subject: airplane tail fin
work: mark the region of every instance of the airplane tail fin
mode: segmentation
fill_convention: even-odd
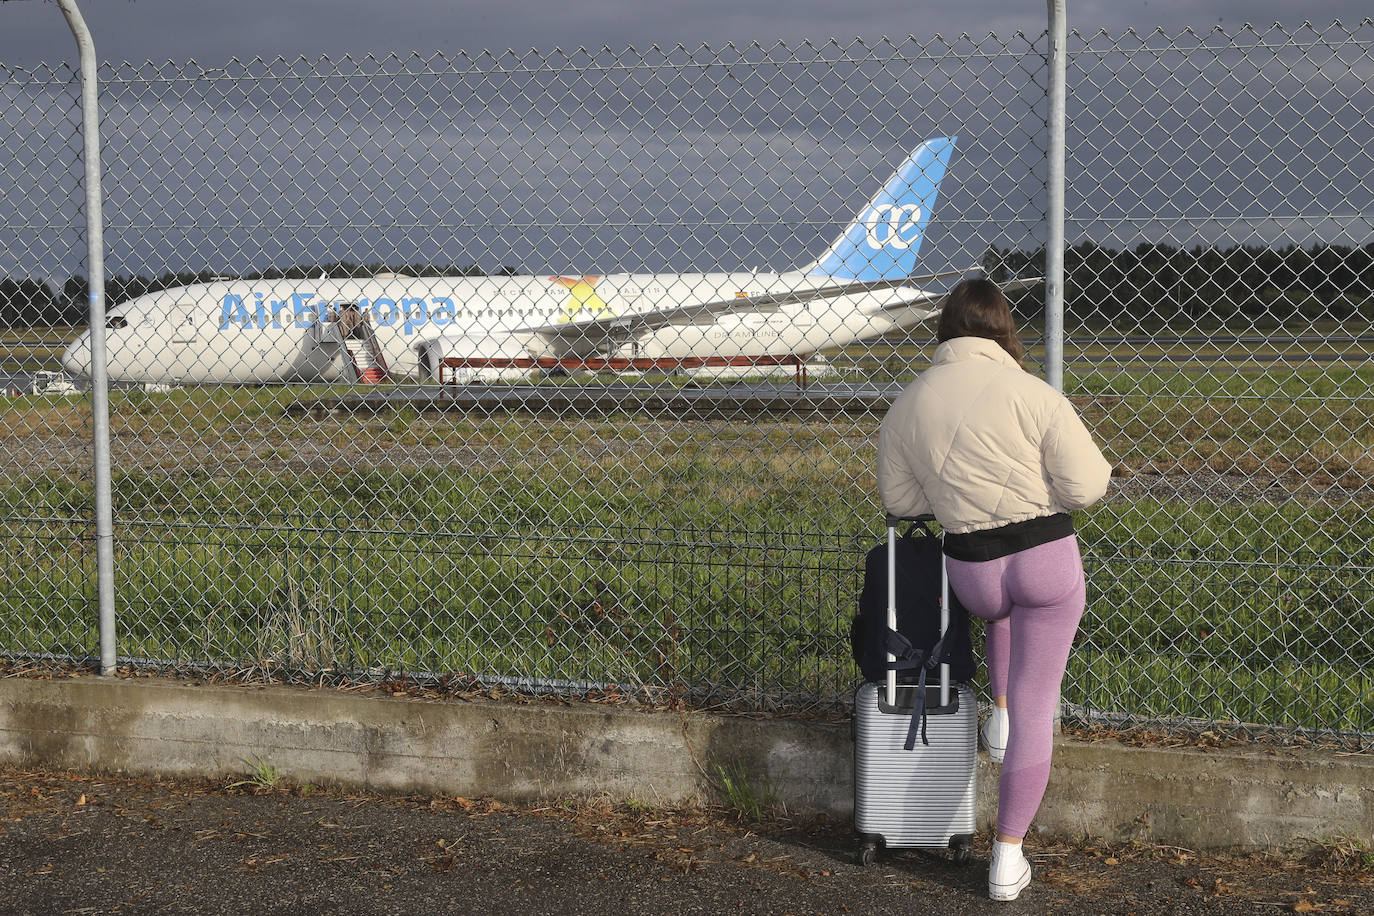
[[[827,253],[807,270],[810,275],[865,281],[899,279],[914,274],[919,249],[936,202],[938,186],[948,166],[957,137],[928,139],[917,147],[884,187],[833,244]]]

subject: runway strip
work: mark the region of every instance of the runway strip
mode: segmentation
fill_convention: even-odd
[[[620,384],[578,386],[432,386],[299,401],[286,407],[287,414],[320,417],[343,413],[392,411],[408,407],[423,411],[493,414],[517,412],[569,414],[580,416],[613,414],[630,411],[698,418],[884,413],[904,386],[900,384],[881,385],[834,383],[813,383],[802,389],[794,384],[749,383],[718,387],[684,387]]]

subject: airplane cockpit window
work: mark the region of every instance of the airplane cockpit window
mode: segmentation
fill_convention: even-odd
[[[122,329],[128,327],[128,320],[124,317],[119,315],[107,316],[106,329]]]

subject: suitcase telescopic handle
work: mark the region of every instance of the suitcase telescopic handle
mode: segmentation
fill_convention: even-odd
[[[935,516],[931,514],[912,516],[898,516],[887,512],[888,542],[887,580],[888,591],[888,626],[893,632],[897,629],[896,606],[896,528],[903,521],[921,522],[936,521]],[[941,552],[940,638],[943,638],[949,626],[950,618],[949,608],[950,604],[948,578],[943,552]],[[948,707],[950,700],[950,665],[943,662],[940,666],[940,707]],[[887,704],[896,707],[896,670],[889,667],[886,680]],[[896,656],[889,651],[886,658],[890,664],[896,662]]]

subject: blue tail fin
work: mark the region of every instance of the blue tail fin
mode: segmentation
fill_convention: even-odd
[[[936,201],[938,185],[945,174],[957,137],[930,139],[918,146],[881,191],[810,270],[810,274],[862,281],[897,279],[914,274],[918,251]]]

